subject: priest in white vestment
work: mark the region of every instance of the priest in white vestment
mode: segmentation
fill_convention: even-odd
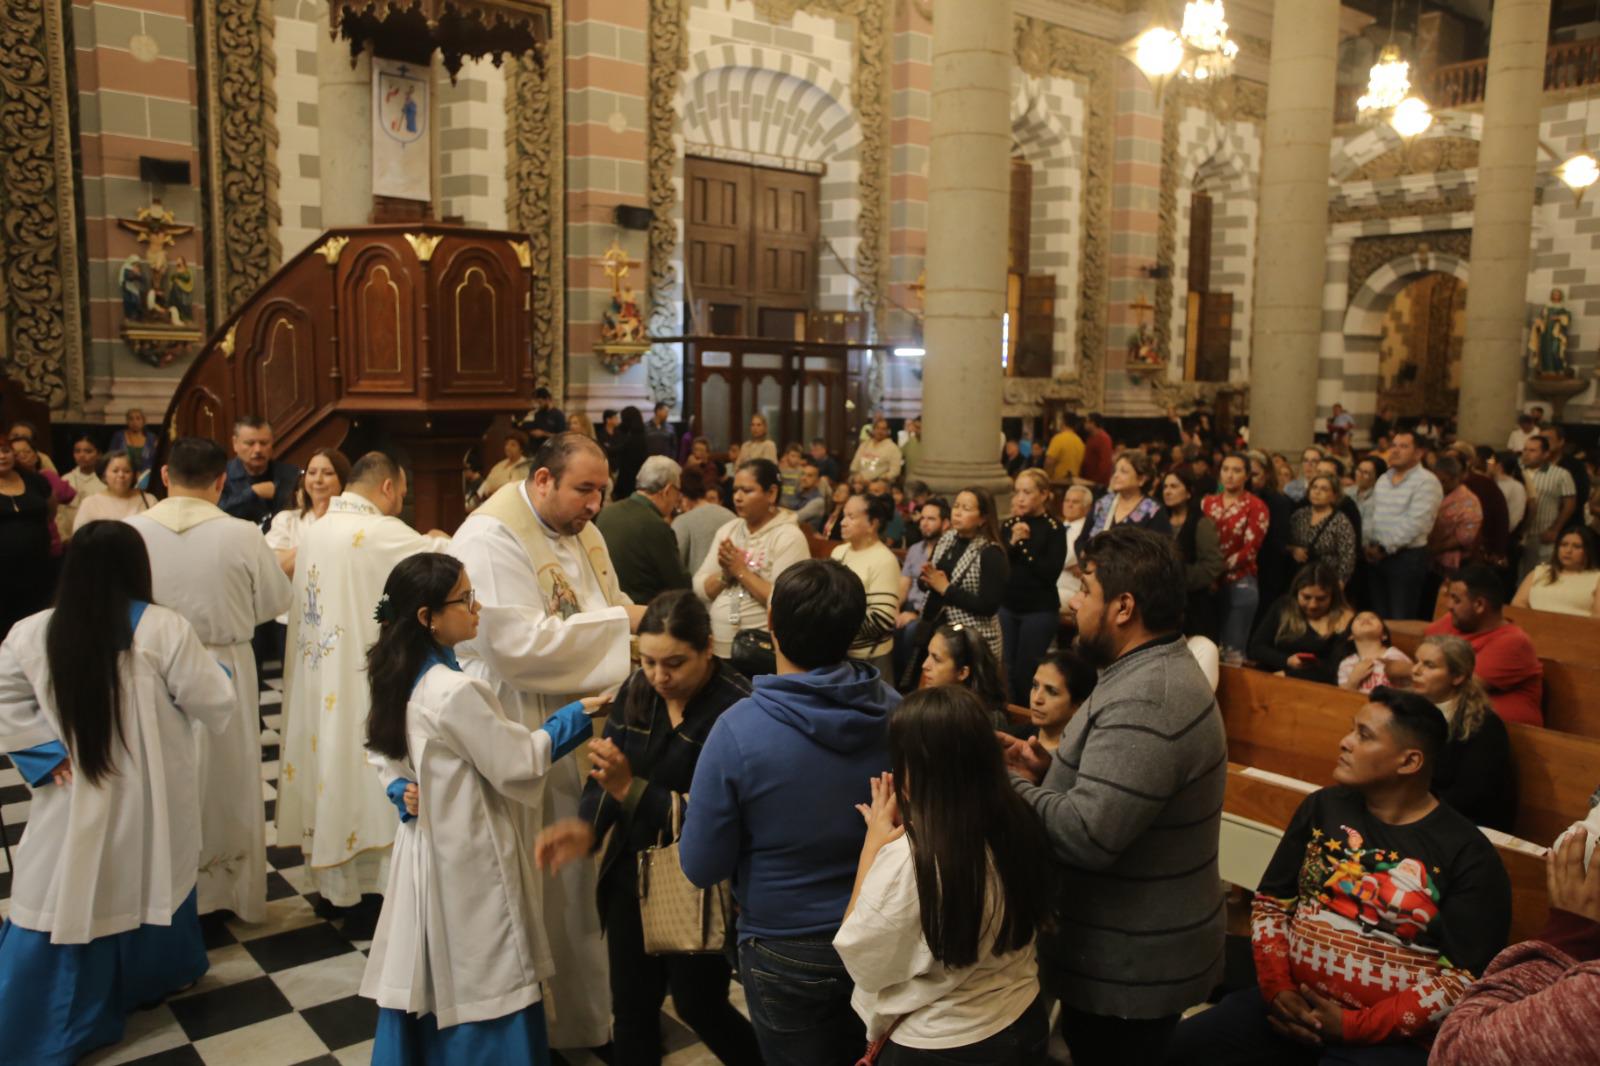
[[[235,686],[238,710],[220,736],[195,729],[200,796],[201,850],[197,887],[199,914],[229,910],[248,923],[266,920],[266,838],[261,786],[261,741],[258,680],[251,642],[255,627],[287,610],[293,589],[256,526],[225,514],[217,505],[223,486],[228,455],[213,440],[183,437],[173,443],[160,473],[169,496],[144,512],[124,520],[141,535],[149,555],[155,601],[187,617],[207,649],[228,670]]]
[[[620,686],[630,671],[630,638],[646,608],[632,605],[619,588],[604,541],[591,522],[600,509],[610,473],[605,454],[591,438],[563,432],[540,446],[527,479],[506,485],[465,520],[449,550],[464,562],[481,610],[478,636],[456,647],[464,671],[490,682],[507,715],[533,729],[567,702]],[[601,938],[593,864],[573,863],[542,883],[542,911],[556,968],[551,984],[551,1047],[597,1047],[609,1040],[610,1002],[607,956]],[[575,817],[589,763],[581,756],[555,764],[546,776],[543,807],[520,808],[524,846],[530,855],[540,829],[561,819]]]
[[[276,814],[279,845],[301,847],[313,889],[335,907],[355,907],[366,894],[382,894],[388,879],[388,863],[397,825],[397,812],[365,751],[365,723],[370,700],[365,657],[379,630],[375,612],[387,576],[399,561],[419,552],[442,551],[450,545],[447,536],[420,534],[398,518],[407,488],[404,471],[385,454],[373,451],[353,464],[345,491],[331,500],[324,516],[306,531],[298,547],[285,653],[284,741],[281,750]]]

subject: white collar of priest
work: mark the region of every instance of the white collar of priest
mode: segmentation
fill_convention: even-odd
[[[354,493],[342,493],[329,500],[328,511],[333,512],[383,516],[380,509],[364,497]]]
[[[528,493],[526,479],[519,484],[519,493],[535,519],[540,529],[546,537],[554,541],[559,541],[562,535],[549,526],[538,512]]]

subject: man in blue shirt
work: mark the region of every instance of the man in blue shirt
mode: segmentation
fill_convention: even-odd
[[[273,460],[275,441],[271,425],[260,417],[244,416],[235,421],[232,441],[235,457],[227,462],[225,488],[218,505],[227,514],[264,527],[278,511],[295,507],[295,496],[301,477],[300,468]]]
[[[869,779],[890,768],[887,737],[889,715],[901,698],[868,663],[847,660],[848,649],[867,611],[862,581],[839,562],[808,559],[785,570],[774,583],[768,617],[779,672],[755,678],[753,694],[730,707],[711,729],[696,767],[679,848],[681,868],[690,881],[704,888],[729,879],[738,902],[739,964],[750,1014],[767,1066],[850,1066],[865,1048],[865,1027],[850,1005],[853,985],[832,943],[852,893],[862,840],[862,822],[854,804],[869,802]]]
[[[1422,452],[1412,431],[1402,430],[1393,434],[1387,471],[1375,484],[1370,520],[1363,524],[1364,556],[1371,565],[1368,570],[1369,603],[1383,619],[1427,619],[1422,594],[1429,566],[1427,544],[1444,496],[1438,477],[1421,465]]]

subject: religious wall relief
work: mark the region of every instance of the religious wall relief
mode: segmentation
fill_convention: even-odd
[[[28,396],[62,412],[77,413],[84,398],[84,348],[72,152],[71,101],[75,100],[67,60],[71,53],[62,5],[41,0],[9,0],[0,23],[0,160],[0,296],[0,349],[5,375],[17,382]]]

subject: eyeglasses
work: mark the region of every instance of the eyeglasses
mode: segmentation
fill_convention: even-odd
[[[469,612],[475,609],[477,602],[477,598],[475,593],[475,589],[469,588],[461,597],[452,599],[447,599],[442,606],[447,606],[459,603],[464,605]]]

